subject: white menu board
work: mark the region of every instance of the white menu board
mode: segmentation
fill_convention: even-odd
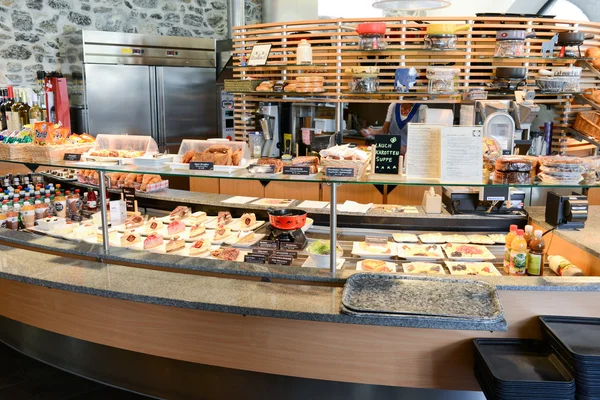
[[[440,179],[441,160],[441,136],[443,125],[425,124],[417,124],[409,123],[408,128],[407,148],[406,157],[406,174],[408,179]]]
[[[481,183],[483,179],[483,154],[482,145],[483,131],[482,127],[476,126],[453,126],[442,128],[441,141],[441,175],[440,179],[442,183]]]

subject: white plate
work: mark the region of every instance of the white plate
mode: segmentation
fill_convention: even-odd
[[[456,262],[446,261],[445,263],[449,270],[452,275],[470,275],[493,276],[502,276],[501,274],[492,263],[486,262]],[[468,268],[464,269],[466,270],[456,271],[452,268],[458,265],[464,265]],[[482,273],[482,269],[487,267],[488,269],[489,267],[490,273]]]
[[[134,163],[134,159],[132,158],[107,157],[93,156],[89,156],[84,154],[85,161],[80,163],[81,164],[85,164],[85,162],[91,162],[106,163],[110,163],[129,164],[130,165]]]
[[[481,245],[467,244],[447,244],[442,246],[449,260],[472,261],[479,261],[492,260],[497,258],[485,247]],[[459,250],[462,247],[475,248],[480,250],[483,253],[465,256],[463,251],[463,256],[452,256],[452,253]]]
[[[381,253],[371,252],[362,247],[361,244],[365,242],[354,242],[353,244],[352,255],[365,258],[389,258],[393,257],[397,255],[396,243],[392,242],[388,242],[388,246],[389,252],[387,253]]]
[[[495,244],[495,241],[488,236],[486,235],[468,235],[469,240],[472,244],[487,245],[491,245]]]
[[[385,262],[387,267],[391,270],[388,272],[380,272],[382,273],[396,273],[397,271],[397,264],[390,262]],[[357,271],[365,271],[362,267],[363,261],[364,260],[362,260],[357,263],[356,268]],[[370,272],[378,272],[380,271],[367,271]]]
[[[487,236],[497,244],[505,244],[506,242],[506,235],[504,234],[490,234]]]
[[[255,245],[267,235],[263,234],[255,234],[254,238],[253,239],[248,241],[244,241],[243,243],[239,243],[237,236],[238,235],[232,235],[228,238],[225,241],[225,243],[234,246],[232,247],[249,248]]]
[[[439,275],[445,275],[446,273],[442,265],[435,263],[421,262],[415,261],[417,262],[402,263],[403,272],[407,274],[418,274]],[[411,265],[415,267],[414,271],[409,271],[409,268]],[[432,266],[434,268],[439,268],[439,271],[431,270]]]
[[[316,265],[315,261],[310,257],[306,259],[306,260],[302,265],[301,267],[314,268],[318,268]],[[337,258],[336,261],[336,268],[337,270],[341,269],[346,260],[343,258]],[[319,268],[322,269],[324,268]]]
[[[419,240],[417,236],[418,235],[413,234],[401,233],[393,233],[393,238],[396,242],[401,243],[417,243]]]
[[[423,234],[419,235],[419,238],[423,244],[441,244],[446,242],[444,235],[440,233],[429,233],[427,234]]]
[[[186,218],[181,221],[187,226],[193,226],[196,222],[191,219],[193,218]],[[206,225],[209,222],[216,218],[217,217],[211,216],[207,216],[205,220],[200,223],[202,223]],[[197,215],[201,212],[196,212],[191,214],[193,215],[191,216],[199,216]]]
[[[410,260],[432,260],[445,259],[444,254],[442,249],[442,245],[436,244],[397,244],[398,252],[398,256],[405,259]],[[426,255],[413,255],[416,253],[426,253]],[[436,246],[436,248],[427,250],[427,248],[432,246]],[[406,245],[407,249],[403,249]]]
[[[204,225],[209,229],[216,229],[218,224],[218,216]],[[237,224],[238,231],[239,229],[239,218],[233,218],[230,223],[225,225],[225,227],[229,227],[233,232],[233,226]]]
[[[469,238],[465,235],[455,234],[450,234],[448,235],[444,235],[445,241],[448,243],[461,243],[466,244],[470,243],[470,242]]]
[[[181,249],[180,250],[167,253],[166,249],[166,245],[168,241],[164,241],[166,242],[161,245],[151,249],[146,250],[153,253],[163,254],[184,255],[188,254],[186,246],[185,246]]]
[[[194,255],[190,255],[189,252],[190,247],[194,244],[189,242],[186,246],[187,252],[184,252],[184,255],[188,257],[197,258],[210,258],[210,252],[216,250],[220,249],[221,245],[211,245],[208,251],[198,254]]]
[[[257,205],[275,207],[288,207],[296,200],[290,199],[278,199],[264,198],[259,200],[252,203],[250,204],[255,205]]]
[[[241,222],[240,219],[234,219],[233,222],[227,225],[232,231],[240,231],[241,225],[240,227]],[[256,223],[248,228],[244,228],[244,230],[255,230],[259,228],[265,224],[267,222],[263,221],[256,221]],[[216,220],[214,223],[216,224]]]
[[[120,235],[117,240],[113,241],[110,242],[110,246],[114,247],[132,249],[130,250],[142,251],[144,250],[143,245],[143,239],[139,242],[132,245],[123,247],[120,242]]]
[[[213,244],[219,244],[219,245],[224,243],[228,240],[231,240],[232,237],[235,237],[235,234],[232,233],[228,236],[224,238],[219,240],[215,240],[214,237],[214,230],[212,230],[210,235],[205,235],[207,236],[200,238],[202,239],[210,241]]]
[[[305,225],[301,228],[302,232],[306,233],[309,229],[311,229],[314,224],[314,220],[310,218],[307,217],[306,220]]]

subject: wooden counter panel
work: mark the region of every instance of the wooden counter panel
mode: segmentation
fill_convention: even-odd
[[[303,182],[289,182],[271,181],[265,188],[265,197],[269,198],[284,199],[309,200],[319,201],[321,194],[321,183]]]
[[[190,191],[194,192],[220,194],[220,179],[208,178],[189,178],[190,184]]]
[[[343,184],[337,187],[337,200],[339,204],[343,203],[347,200],[354,201],[363,204],[373,203],[376,204],[383,204],[383,196],[374,185],[368,184]],[[322,197],[322,201],[330,201],[330,187],[323,184]]]
[[[404,205],[412,205],[421,206],[422,204],[424,191],[428,190],[428,187],[420,186],[398,186],[390,192],[390,187],[388,184],[387,204]],[[442,188],[438,186],[434,188],[436,193],[440,195],[442,194]]]
[[[473,361],[471,340],[476,337],[540,337],[537,314],[600,316],[600,310],[596,305],[600,300],[600,293],[507,291],[500,294],[509,324],[509,332],[480,332],[351,325],[235,315],[146,304],[75,293],[0,279],[0,315],[53,332],[93,342],[143,353],[210,365],[275,374],[338,381],[397,386],[465,390],[480,390],[472,372]]]
[[[265,197],[265,189],[259,181],[245,180],[220,179],[220,194],[226,195],[239,196],[245,196],[263,198]]]

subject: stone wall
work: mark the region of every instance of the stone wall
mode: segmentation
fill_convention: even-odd
[[[0,85],[30,86],[35,80],[35,71],[42,69],[47,71],[56,70],[56,54],[59,34],[81,30],[93,30],[176,36],[222,38],[227,35],[227,0],[0,0]],[[248,24],[260,22],[262,15],[262,0],[246,0],[246,16]]]

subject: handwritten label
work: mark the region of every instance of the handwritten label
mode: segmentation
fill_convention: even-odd
[[[190,170],[195,170],[206,171],[213,170],[214,168],[214,163],[212,162],[190,162],[189,167]]]
[[[63,160],[66,161],[70,161],[72,162],[81,160],[81,154],[67,153],[65,153],[64,156]]]
[[[400,172],[401,142],[401,136],[397,135],[374,135],[375,143],[375,161],[374,172],[378,174],[399,174]]]
[[[284,166],[283,169],[283,174],[288,175],[310,175],[310,167],[302,167]]]
[[[251,263],[265,264],[267,260],[267,256],[266,255],[254,254],[248,254],[244,256],[244,262]]]
[[[285,265],[289,266],[293,263],[293,259],[294,258],[290,257],[271,256],[268,260],[268,263],[272,265]]]
[[[135,188],[124,188],[122,189],[123,195],[123,197],[125,201],[126,207],[127,212],[135,212],[135,198],[136,200],[135,192]]]
[[[388,238],[386,237],[372,236],[366,236],[365,238],[365,242],[370,245],[374,245],[379,246],[381,245],[384,246],[388,244]]]
[[[326,176],[333,177],[354,177],[355,175],[355,169],[353,168],[347,168],[327,167],[326,170]]]
[[[249,61],[248,60],[248,65],[253,66],[265,65],[267,62],[271,47],[271,44],[263,44],[261,45],[255,45],[252,50]]]
[[[265,240],[260,240],[259,243],[259,247],[265,249],[271,249],[276,250],[279,248],[278,243],[277,241]]]
[[[288,257],[297,258],[297,252],[293,251],[283,251],[279,250],[281,251],[275,251],[274,255],[280,257]]]

